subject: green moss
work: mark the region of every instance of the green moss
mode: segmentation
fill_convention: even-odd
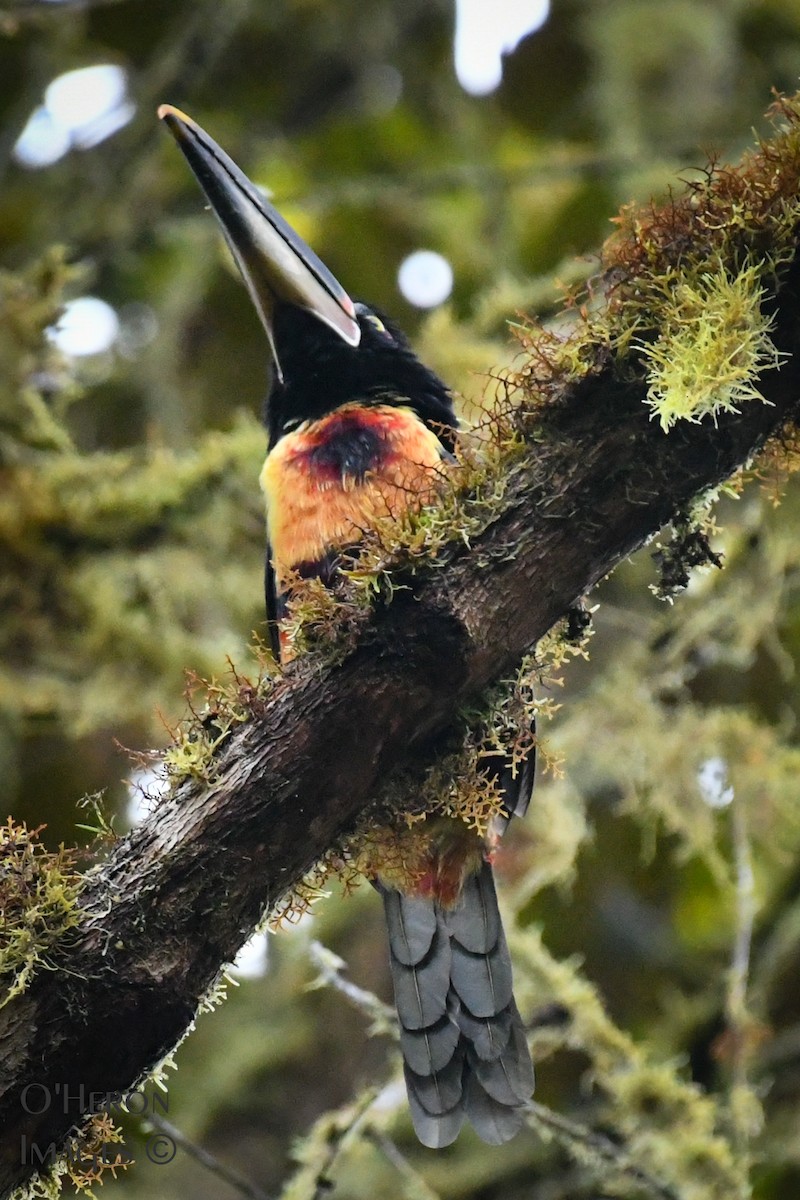
[[[535,930],[527,930],[523,938],[514,938],[512,949],[516,962],[523,967],[528,986],[534,986],[540,1004],[546,999],[562,1007],[572,1018],[561,1027],[562,1046],[589,1055],[594,1088],[611,1102],[606,1108],[606,1128],[611,1127],[628,1163],[638,1166],[684,1200],[744,1200],[749,1194],[747,1179],[749,1161],[735,1152],[726,1135],[726,1110],[720,1102],[684,1078],[684,1069],[681,1063],[652,1061],[649,1051],[611,1021],[594,986],[582,976],[576,961],[557,962],[548,952]],[[547,1033],[551,1053],[555,1036],[551,1028]],[[754,1094],[750,1093],[751,1103],[758,1104]]]
[[[61,846],[57,852],[50,853],[38,840],[39,830],[30,830],[24,825],[17,825],[10,818],[0,828],[0,911],[4,917],[0,929],[0,982],[4,990],[0,1000],[0,1008],[25,989],[37,968],[48,964],[50,954],[67,931],[77,925],[79,916],[78,900],[82,886],[82,877],[75,867],[76,854]]]
[[[63,357],[46,338],[45,331],[56,322],[63,309],[65,290],[82,276],[81,269],[68,265],[64,248],[55,245],[21,272],[0,271],[0,428],[0,463],[9,464],[24,458],[31,450],[61,452],[71,449],[72,442],[64,424],[64,417],[69,406],[79,395],[79,390]]]
[[[24,1186],[14,1191],[12,1200],[58,1200],[64,1193],[65,1185],[69,1182],[77,1193],[89,1200],[97,1200],[96,1186],[101,1186],[112,1178],[116,1180],[120,1171],[124,1171],[135,1162],[125,1149],[122,1130],[115,1125],[109,1113],[97,1113],[87,1118],[78,1130],[68,1137],[62,1153],[48,1169],[35,1173]]]
[[[241,419],[228,432],[207,434],[190,454],[178,455],[158,447],[136,453],[79,455],[70,451],[25,457],[6,470],[0,503],[0,547],[9,566],[0,583],[0,594],[7,614],[0,636],[0,708],[23,720],[59,717],[71,732],[139,720],[155,725],[154,712],[166,695],[179,694],[186,665],[205,673],[213,671],[224,654],[243,650],[242,630],[251,629],[260,614],[259,565],[263,517],[255,483],[263,447],[263,432],[253,419]]]
[[[329,1175],[339,1155],[347,1151],[362,1136],[365,1118],[377,1095],[375,1090],[367,1089],[362,1091],[356,1100],[337,1109],[326,1113],[316,1121],[308,1134],[294,1147],[293,1158],[298,1164],[298,1168],[281,1191],[279,1200],[315,1200],[319,1195],[333,1187]]]
[[[193,673],[189,674],[187,690],[190,714],[172,730],[172,743],[164,751],[160,759],[174,787],[190,776],[208,783],[213,780],[217,753],[235,728],[256,716],[279,671],[268,647],[256,639],[252,649],[257,674],[252,677],[242,675],[229,659],[229,673],[221,679],[205,680]]]
[[[551,333],[529,324],[518,333],[531,363],[514,378],[535,411],[546,405],[551,386],[568,375],[576,379],[607,365],[613,352],[617,367],[645,374],[646,402],[666,431],[682,420],[714,419],[750,401],[763,399],[758,382],[763,372],[778,367],[780,358],[771,340],[771,318],[765,313],[781,282],[784,267],[794,258],[800,211],[796,180],[800,177],[800,96],[779,98],[771,113],[777,132],[735,166],[709,165],[704,175],[666,203],[624,207],[617,221],[619,231],[606,243],[602,256],[604,291],[599,297],[587,292],[571,298],[572,321]]]

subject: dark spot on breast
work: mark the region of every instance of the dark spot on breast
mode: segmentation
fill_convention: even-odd
[[[367,472],[376,468],[385,454],[386,442],[379,430],[353,422],[342,421],[332,428],[330,436],[310,451],[309,458],[312,470],[321,476],[338,478],[347,475],[362,483]]]

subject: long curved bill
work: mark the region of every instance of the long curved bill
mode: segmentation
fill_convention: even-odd
[[[267,333],[278,375],[282,377],[273,334],[273,314],[277,304],[289,303],[307,310],[332,329],[348,344],[354,347],[359,344],[361,334],[352,300],[317,256],[270,204],[230,158],[201,127],[174,106],[164,104],[157,110],[183,152],[221,227]]]

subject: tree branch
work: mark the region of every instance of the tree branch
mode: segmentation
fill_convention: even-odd
[[[720,483],[780,429],[796,419],[800,388],[798,270],[787,266],[776,298],[773,340],[785,357],[779,370],[765,371],[758,384],[768,403],[748,402],[740,414],[728,413],[694,424],[682,421],[666,435],[648,415],[641,364],[619,363],[609,352],[583,378],[550,378],[536,442],[510,477],[503,508],[482,534],[372,615],[353,653],[327,669],[299,659],[245,723],[236,727],[218,751],[211,784],[186,779],[93,873],[82,896],[83,919],[51,970],[40,970],[28,990],[0,1009],[0,1195],[26,1179],[34,1168],[20,1146],[57,1144],[87,1109],[92,1093],[125,1093],[173,1047],[193,1020],[200,999],[258,921],[349,826],[395,770],[431,757],[437,736],[451,726],[460,707],[505,674],[584,593],[703,491]],[[24,1104],[21,1096],[26,1086],[52,1103]]]

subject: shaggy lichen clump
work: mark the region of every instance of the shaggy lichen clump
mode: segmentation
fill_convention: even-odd
[[[0,932],[0,1007],[24,990],[38,967],[47,962],[49,953],[68,930],[77,924],[79,915],[78,900],[83,880],[76,867],[76,853],[61,846],[57,852],[49,852],[38,840],[40,830],[30,830],[23,824],[15,824],[10,818],[0,828],[0,912],[3,918]]]
[[[780,366],[780,355],[770,338],[773,320],[762,311],[766,292],[761,282],[761,269],[752,264],[733,276],[721,262],[716,268],[700,275],[695,281],[679,282],[666,296],[661,329],[655,342],[640,342],[640,348],[648,363],[647,401],[665,432],[679,419],[695,421],[727,411],[738,412],[744,402],[764,399],[756,381],[762,371]]]
[[[602,251],[602,272],[590,292],[569,298],[576,319],[565,337],[528,327],[520,335],[532,361],[515,379],[538,414],[567,371],[577,380],[616,361],[646,375],[646,401],[666,432],[680,420],[716,419],[750,401],[763,401],[759,377],[780,365],[780,355],[772,341],[773,320],[769,308],[785,269],[794,258],[800,210],[796,181],[800,178],[800,96],[778,98],[770,113],[777,132],[744,158],[738,166],[710,165],[700,180],[690,182],[683,193],[660,205],[626,206],[616,220],[618,227]]]

